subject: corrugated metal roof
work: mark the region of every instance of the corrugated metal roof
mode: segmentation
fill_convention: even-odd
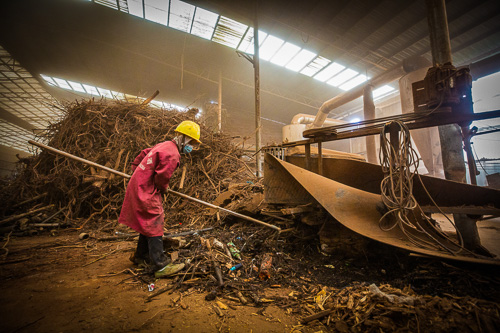
[[[16,61],[12,57],[7,51],[0,46],[0,107],[23,120],[38,128],[46,128],[50,121],[53,121],[61,115],[60,110],[53,106],[52,103],[58,103],[46,91],[32,75]]]

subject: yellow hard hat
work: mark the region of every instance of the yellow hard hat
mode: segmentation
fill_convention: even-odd
[[[199,143],[201,143],[200,138],[200,126],[196,123],[192,121],[182,121],[177,127],[174,131],[183,134],[193,139]]]

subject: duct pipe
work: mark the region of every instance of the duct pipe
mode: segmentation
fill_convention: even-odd
[[[364,90],[366,85],[370,85],[376,88],[380,86],[391,82],[399,78],[405,74],[426,66],[427,59],[420,57],[414,57],[405,60],[402,64],[391,69],[369,80],[365,84],[351,90],[338,95],[323,103],[319,110],[313,123],[309,127],[313,128],[322,127],[330,111],[347,103],[363,95]]]
[[[290,142],[304,140],[303,133],[307,128],[308,124],[310,124],[314,121],[315,117],[314,115],[300,113],[296,115],[292,118],[291,124],[287,125],[282,128],[282,138],[283,142]],[[333,119],[327,118],[324,123],[329,126],[342,125],[347,123],[346,121],[337,119]]]
[[[295,115],[292,119],[291,124],[310,124],[314,122],[315,118],[315,116],[308,114],[303,114],[302,113]],[[325,125],[333,126],[336,125],[346,124],[347,122],[343,120],[338,119],[326,118],[324,122]]]

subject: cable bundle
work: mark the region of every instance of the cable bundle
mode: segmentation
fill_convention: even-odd
[[[408,238],[414,244],[419,247],[445,251],[456,254],[464,250],[462,238],[454,223],[447,217],[448,221],[455,227],[459,241],[458,243],[442,232],[429,217],[425,215],[413,196],[413,177],[418,175],[419,158],[412,146],[410,133],[408,127],[400,121],[396,120],[385,124],[381,131],[380,140],[380,152],[379,157],[384,175],[381,185],[382,200],[387,209],[379,221],[380,228],[385,231],[398,227]],[[391,142],[388,137],[389,131],[398,129],[398,142]],[[439,208],[429,194],[422,181],[420,180],[424,189],[434,205]],[[416,207],[420,212],[420,216],[416,216]]]

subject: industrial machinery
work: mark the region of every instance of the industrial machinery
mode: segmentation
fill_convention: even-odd
[[[306,139],[293,142],[286,142],[276,147],[267,147],[264,169],[265,201],[270,204],[302,205],[314,202],[322,206],[332,217],[354,232],[377,241],[424,255],[437,256],[443,258],[500,265],[500,261],[479,255],[465,247],[457,228],[458,241],[453,240],[426,221],[429,214],[438,212],[463,216],[474,221],[486,215],[500,216],[500,191],[454,181],[418,175],[412,181],[410,194],[415,202],[403,215],[404,227],[382,228],[382,221],[388,208],[380,185],[389,175],[389,169],[401,171],[401,158],[393,156],[401,147],[399,127],[394,125],[394,120],[409,130],[457,123],[465,134],[469,133],[469,125],[474,120],[500,117],[500,110],[474,114],[471,95],[471,79],[467,68],[456,69],[452,64],[430,67],[424,80],[412,84],[415,112],[361,122],[352,130],[352,124],[342,124],[305,130],[302,135]],[[322,146],[323,142],[380,134],[385,129],[390,138],[390,146],[387,153],[393,157],[386,167],[362,161],[349,154],[334,156],[325,156]],[[469,161],[472,184],[475,184],[475,163],[467,141],[463,140]],[[304,145],[301,155],[286,154],[285,149]],[[402,217],[395,214],[392,218],[397,219]],[[272,154],[279,150],[280,155]]]

